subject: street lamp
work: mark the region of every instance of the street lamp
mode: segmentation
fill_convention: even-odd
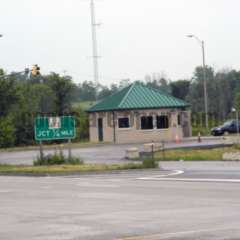
[[[203,78],[204,94],[204,101],[205,117],[205,126],[208,130],[208,102],[207,87],[206,76],[206,72],[205,55],[205,45],[204,41],[199,39],[197,36],[193,35],[187,35],[187,37],[196,39],[201,46],[202,52],[203,69]]]
[[[239,113],[238,115],[238,110],[236,108],[232,108],[232,112],[235,113],[236,113],[236,122],[237,134],[239,137],[239,122],[238,117]]]

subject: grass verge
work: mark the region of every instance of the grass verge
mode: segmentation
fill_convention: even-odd
[[[222,156],[224,153],[231,152],[239,152],[239,151],[238,147],[226,147],[226,148],[206,149],[201,149],[187,150],[189,149],[181,150],[168,150],[163,152],[159,152],[155,153],[155,158],[156,160],[165,161],[177,161],[181,160],[190,161],[211,161],[222,160]]]
[[[107,171],[122,170],[135,169],[139,169],[152,168],[140,163],[129,163],[127,164],[115,164],[111,165],[103,164],[93,164],[71,165],[62,165],[40,166],[27,166],[5,165],[0,165],[0,174],[33,174],[37,175],[46,174],[68,174],[73,173],[94,172],[102,172]]]

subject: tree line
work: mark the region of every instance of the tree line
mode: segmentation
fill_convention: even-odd
[[[0,68],[0,147],[34,144],[34,118],[39,115],[46,115],[57,116],[61,115],[72,114],[76,117],[77,123],[77,141],[88,138],[88,117],[85,111],[79,103],[88,101],[93,102],[100,100],[116,92],[132,83],[129,79],[125,79],[116,84],[106,85],[100,84],[96,85],[93,81],[83,81],[82,83],[76,84],[70,76],[63,76],[57,73],[52,73],[42,76],[32,76],[26,73],[15,73],[7,74]],[[214,125],[218,121],[222,122],[231,116],[231,109],[234,107],[240,110],[240,71],[232,69],[228,70],[214,71],[213,67],[207,66],[206,69],[210,122]],[[191,79],[183,79],[176,81],[172,81],[162,74],[146,75],[144,80],[136,80],[136,81],[153,88],[164,91],[178,98],[185,100],[191,104],[192,115],[194,124],[202,124],[204,116],[203,71],[202,67],[196,67]]]
[[[206,75],[208,98],[209,117],[218,121],[223,121],[230,116],[232,107],[236,107],[240,111],[240,71],[232,69],[231,70],[225,69],[215,72],[213,68],[207,65],[206,70]],[[193,114],[204,114],[204,103],[203,80],[203,68],[199,66],[194,71],[191,79],[183,79],[175,81],[172,81],[164,76],[154,74],[153,76],[147,74],[144,81],[138,80],[137,81],[147,86],[164,91],[176,97],[184,100],[190,103]],[[86,81],[78,85],[78,96],[80,100],[87,101],[94,101],[96,94],[96,89],[94,83]],[[127,79],[120,81],[119,85],[115,84],[108,86],[98,85],[98,94],[99,100],[114,93],[123,87],[128,85],[132,82]]]

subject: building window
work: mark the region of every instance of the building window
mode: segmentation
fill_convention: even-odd
[[[153,129],[153,117],[151,116],[145,116],[141,117],[141,129],[147,130],[148,129]]]
[[[157,119],[157,129],[165,129],[169,128],[169,120],[168,116],[157,116],[156,121]]]
[[[181,123],[181,116],[182,115],[178,114],[178,124],[180,127]]]
[[[129,128],[130,126],[129,122],[129,118],[127,117],[123,117],[125,118],[119,118],[118,121],[118,127],[121,128]]]

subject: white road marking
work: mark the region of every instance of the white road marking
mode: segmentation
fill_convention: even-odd
[[[158,180],[163,178],[166,177],[179,175],[184,173],[184,171],[180,170],[174,170],[174,171],[168,174],[157,175],[150,177],[142,177],[136,179],[138,180]]]
[[[189,182],[215,182],[232,183],[240,183],[240,179],[221,179],[205,178],[150,178],[152,179],[148,178],[150,179],[143,179],[145,180],[162,181],[172,181]]]
[[[157,175],[149,177],[145,177],[137,178],[137,180],[142,180],[159,181],[172,181],[189,182],[215,182],[236,183],[240,183],[240,179],[229,179],[209,178],[170,178],[170,176],[174,176],[179,175],[184,173],[184,171],[180,170],[176,170],[171,173],[167,174]]]
[[[181,235],[185,235],[201,233],[217,232],[218,231],[234,230],[234,228],[224,227],[226,228],[216,228],[202,229],[196,230],[182,231],[170,233],[157,234],[151,235],[140,236],[132,237],[128,237],[117,239],[118,240],[163,240],[172,237],[178,237]]]

